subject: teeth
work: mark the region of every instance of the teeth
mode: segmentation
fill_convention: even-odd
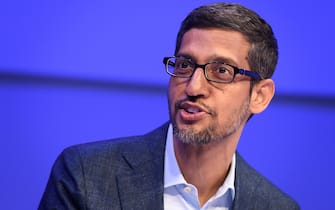
[[[190,107],[186,109],[187,112],[192,113],[196,113],[200,111],[198,108],[194,107]]]

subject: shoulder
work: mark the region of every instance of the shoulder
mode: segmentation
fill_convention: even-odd
[[[143,135],[124,137],[80,144],[71,146],[63,150],[64,151],[60,154],[60,158],[71,159],[73,162],[73,159],[81,159],[81,162],[87,163],[91,161],[95,161],[104,162],[112,160],[115,162],[117,162],[123,154],[131,154],[134,156],[139,155],[138,157],[144,154],[148,153],[153,150],[164,150],[168,123],[166,123],[161,126],[148,133]]]
[[[236,186],[236,200],[241,203],[249,207],[246,209],[279,209],[283,210],[288,209],[300,209],[298,205],[295,200],[276,186],[266,178],[249,165],[239,154],[237,154],[236,173],[235,188]],[[256,208],[248,208],[253,205]]]
[[[163,163],[165,143],[167,128],[166,124],[145,135],[120,138],[77,145],[71,146],[67,148],[59,155],[52,168],[48,183],[40,204],[40,209],[48,208],[53,206],[58,209],[74,209],[75,206],[81,209],[88,208],[100,208],[96,206],[104,206],[111,209],[120,209],[118,198],[120,192],[119,185],[121,182],[123,187],[122,192],[134,184],[130,181],[132,176],[143,178],[153,175],[160,183],[163,176]]]

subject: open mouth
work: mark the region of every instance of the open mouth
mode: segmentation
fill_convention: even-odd
[[[186,102],[179,104],[178,108],[181,109],[185,110],[188,113],[195,114],[201,112],[206,112],[208,113],[208,111],[206,111],[206,109],[199,105],[191,102],[186,101]]]
[[[203,119],[207,114],[211,114],[204,108],[206,108],[197,103],[187,101],[179,104],[178,104],[177,108],[180,110],[179,115],[184,122],[194,122]]]
[[[195,107],[188,107],[183,109],[185,110],[185,111],[189,113],[193,114],[197,113],[201,111],[199,108]]]

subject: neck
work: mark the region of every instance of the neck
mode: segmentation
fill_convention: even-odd
[[[185,144],[174,137],[174,145],[177,162],[184,177],[187,182],[193,185],[197,188],[198,192],[198,197],[201,207],[217,192],[219,188],[223,183],[229,171],[233,155],[236,149],[238,138],[234,139],[226,139],[222,141],[214,142],[205,145],[201,145]]]

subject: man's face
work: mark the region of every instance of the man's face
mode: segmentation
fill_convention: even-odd
[[[174,136],[183,142],[195,144],[205,144],[210,142],[223,140],[227,137],[235,134],[240,135],[243,127],[249,115],[249,103],[250,79],[245,76],[237,75],[232,83],[227,84],[217,83],[207,81],[201,68],[198,67],[191,78],[183,78],[171,77],[169,84],[169,92],[168,96],[170,116],[174,129]],[[184,34],[179,51],[176,56],[183,56],[191,59],[198,64],[204,64],[209,62],[218,61],[227,63],[243,69],[249,69],[247,58],[250,46],[241,33],[219,29],[191,29]]]

